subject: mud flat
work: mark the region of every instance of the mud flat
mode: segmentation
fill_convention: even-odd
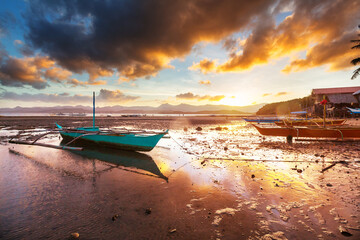
[[[82,126],[91,125],[92,118],[16,117],[1,117],[0,121],[2,142],[0,146],[0,239],[36,239],[43,238],[66,239],[76,232],[84,239],[260,239],[360,239],[360,146],[358,142],[338,143],[314,142],[296,142],[289,146],[284,138],[262,136],[250,125],[236,117],[152,117],[128,119],[114,117],[97,119],[97,125],[108,127],[120,127],[150,129],[170,129],[170,137],[162,139],[154,150],[148,153],[133,153],[102,149],[89,149],[82,152],[74,152],[31,146],[14,145],[6,143],[7,139],[25,129],[36,128],[36,133],[31,133],[27,137],[52,127],[55,121],[65,126]],[[43,142],[58,144],[61,140],[58,135],[49,135]]]

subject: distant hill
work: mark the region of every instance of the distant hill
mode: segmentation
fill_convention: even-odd
[[[142,113],[140,114],[158,113],[169,114],[174,113],[183,114],[188,113],[192,113],[217,114],[235,114],[254,113],[265,104],[261,104],[246,106],[239,106],[217,105],[198,105],[200,106],[185,104],[174,105],[168,104],[163,104],[158,107],[140,106],[127,107],[118,105],[116,106],[96,107],[96,113]],[[20,113],[64,113],[92,113],[92,107],[79,105],[77,106],[66,106],[44,107],[28,107],[24,108],[19,106],[14,108],[0,108],[0,114],[9,113],[13,114]]]
[[[307,96],[307,97],[289,100],[288,101],[278,102],[267,104],[260,108],[256,113],[258,115],[283,115],[290,114],[290,112],[298,111],[306,109],[306,108],[311,107],[314,103],[310,96]]]

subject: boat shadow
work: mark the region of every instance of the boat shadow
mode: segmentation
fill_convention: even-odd
[[[92,148],[84,148],[83,151],[69,151],[74,154],[79,155],[87,159],[92,160],[99,160],[103,162],[108,163],[109,168],[101,171],[98,171],[95,173],[100,174],[104,172],[109,171],[114,168],[116,168],[137,174],[160,178],[168,182],[168,177],[162,174],[162,173],[155,162],[152,157],[146,154],[133,151],[117,150],[117,149],[102,147],[94,147]],[[62,141],[59,145],[64,145],[68,142]],[[75,143],[70,145],[76,147],[78,146]]]

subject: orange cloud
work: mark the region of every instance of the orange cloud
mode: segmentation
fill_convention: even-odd
[[[215,70],[216,68],[215,63],[216,62],[211,60],[205,59],[204,59],[197,63],[198,64],[192,63],[194,64],[187,69],[191,70],[195,70],[199,69],[202,73],[206,74]]]
[[[329,65],[329,69],[333,71],[340,70],[346,68],[351,67],[350,60],[356,57],[357,53],[353,51],[349,50],[349,44],[351,39],[353,39],[353,34],[349,34],[351,33],[345,35],[340,39],[333,41],[327,43],[319,44],[311,48],[306,55],[306,59],[298,59],[293,61],[287,66],[282,71],[286,73],[299,71],[327,64]]]
[[[52,67],[54,68],[48,69],[46,70],[44,75],[45,77],[54,81],[66,80],[67,79],[72,75],[72,72],[68,71],[68,70],[57,67]]]
[[[42,76],[41,68],[37,67],[42,58],[29,58],[27,57],[22,59],[9,56],[5,56],[6,60],[1,63],[0,68],[0,81],[2,85],[9,86],[21,87],[25,85],[28,85],[38,89],[46,88],[47,84],[46,80]],[[40,67],[42,66],[40,63]]]
[[[99,94],[98,96],[99,100],[114,102],[126,102],[135,100],[139,98],[139,97],[134,96],[130,96],[126,95],[122,92],[120,90],[116,90],[112,91],[112,90],[101,89]]]
[[[31,86],[37,89],[42,89],[48,86],[47,80],[59,83],[68,84],[71,86],[102,85],[106,84],[105,80],[95,80],[98,76],[109,75],[110,73],[103,69],[96,67],[92,69],[92,77],[90,77],[89,81],[80,81],[76,79],[71,79],[72,72],[58,66],[55,61],[46,56],[41,56],[18,58],[6,55],[4,52],[0,57],[1,62],[0,63],[0,83],[5,86],[22,87],[26,85]]]
[[[74,78],[73,79],[69,79],[65,82],[68,84],[74,87],[78,86],[82,86],[84,87],[88,85],[105,85],[107,82],[103,80],[101,80],[90,82],[87,81],[83,82],[85,81],[80,81]]]
[[[262,94],[262,97],[265,97],[271,95],[271,93],[266,93]]]
[[[34,65],[35,65],[39,68],[42,69],[46,69],[51,67],[55,65],[55,61],[51,60],[50,58],[46,56],[46,57],[39,56],[34,58],[33,57]]]
[[[193,100],[201,101],[205,100],[210,101],[219,101],[226,97],[223,95],[219,95],[213,96],[207,95],[199,96],[201,95],[196,95],[190,92],[186,93],[184,93],[182,94],[176,95],[176,98],[180,99]]]
[[[211,82],[208,80],[200,80],[199,83],[201,85],[211,85]]]
[[[349,41],[355,37],[354,31],[356,24],[353,19],[360,19],[360,1],[294,1],[292,15],[287,17],[284,21],[277,25],[275,23],[274,17],[268,14],[261,15],[248,38],[239,47],[237,53],[233,50],[231,50],[228,61],[214,67],[216,72],[236,72],[250,69],[256,65],[265,64],[274,59],[287,56],[291,53],[305,50],[307,51],[306,58],[293,60],[290,64],[284,68],[283,72],[299,71],[323,65],[329,65],[329,70],[337,70],[351,67],[350,61],[355,55],[354,51],[351,51]],[[232,49],[236,46],[234,40],[224,44],[225,49]]]

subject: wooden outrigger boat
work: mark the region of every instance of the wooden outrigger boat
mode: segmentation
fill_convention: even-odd
[[[278,126],[320,126],[324,124],[324,123],[323,119],[308,119],[298,120],[284,119],[283,121],[274,123]],[[335,126],[340,126],[344,124],[346,120],[344,119],[337,119],[335,120],[326,120],[325,123],[326,125]]]
[[[261,127],[257,125],[253,124],[253,126],[257,129],[260,134],[267,136],[281,136],[286,137],[290,136],[299,138],[318,138],[343,139],[360,139],[360,127],[356,128],[356,127],[302,127]]]
[[[75,142],[80,143],[84,146],[90,145],[94,146],[107,147],[123,150],[138,151],[151,151],[163,136],[168,133],[168,130],[161,132],[135,131],[122,131],[104,130],[100,130],[99,127],[95,127],[95,91],[93,94],[93,127],[73,128],[64,128],[56,123],[57,129],[46,133],[37,138],[33,142],[29,142],[17,140],[11,140],[8,142],[12,143],[43,146],[61,149],[72,150],[82,150],[82,147],[72,147],[69,145]],[[41,143],[36,142],[42,137],[49,134],[53,134],[55,132],[59,132],[63,139],[69,142],[61,146],[59,146]]]

